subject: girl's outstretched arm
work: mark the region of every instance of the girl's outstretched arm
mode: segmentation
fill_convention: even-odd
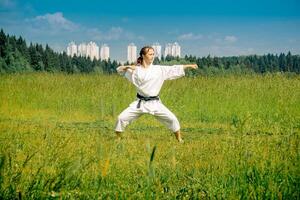
[[[196,64],[185,64],[187,65],[183,65],[184,70],[185,69],[189,68],[196,69],[198,68],[198,65]]]
[[[134,65],[128,65],[124,66],[120,66],[116,69],[118,73],[122,72],[126,72],[126,70],[131,69],[131,70],[135,70],[136,66]]]

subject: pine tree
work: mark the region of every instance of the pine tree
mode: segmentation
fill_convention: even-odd
[[[0,57],[4,58],[6,55],[6,54],[7,38],[3,30],[4,29],[1,29],[0,34]]]
[[[292,70],[293,66],[293,62],[291,53],[290,50],[286,56],[286,71],[288,71],[288,72]]]
[[[5,58],[0,57],[0,74],[3,74],[7,72],[8,71],[8,67],[5,60],[3,59]]]
[[[286,59],[286,55],[285,57],[284,53],[281,53],[279,56],[279,70],[283,72],[287,71],[286,70],[287,63]]]

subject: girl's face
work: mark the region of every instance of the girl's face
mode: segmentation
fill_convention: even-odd
[[[147,55],[143,55],[143,59],[147,62],[152,62],[154,59],[154,50],[150,48],[146,54]]]

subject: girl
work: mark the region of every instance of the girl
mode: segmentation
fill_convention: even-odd
[[[195,64],[181,65],[165,66],[157,65],[153,65],[152,63],[154,59],[154,49],[150,46],[144,46],[140,52],[140,56],[137,60],[137,65],[121,66],[117,67],[117,72],[124,75],[130,82],[134,84],[137,90],[137,99],[129,105],[129,107],[122,112],[118,117],[115,128],[116,133],[118,138],[121,138],[121,134],[125,129],[126,126],[139,117],[143,114],[147,113],[155,116],[158,120],[169,128],[175,135],[178,142],[182,143],[184,142],[181,136],[179,122],[175,115],[166,107],[164,106],[159,97],[159,93],[164,81],[169,80],[175,79],[181,77],[185,75],[184,69],[189,68],[197,69],[199,67]]]

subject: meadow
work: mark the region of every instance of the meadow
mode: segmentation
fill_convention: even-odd
[[[179,79],[165,82],[160,94],[162,101],[178,118],[181,124],[185,144],[177,143],[173,134],[152,116],[146,114],[128,126],[121,141],[115,140],[114,127],[117,115],[135,99],[135,88],[124,78],[118,75],[80,74],[73,75],[42,73],[0,75],[0,199],[300,199],[300,77],[281,74],[253,75],[242,75],[184,77]]]

